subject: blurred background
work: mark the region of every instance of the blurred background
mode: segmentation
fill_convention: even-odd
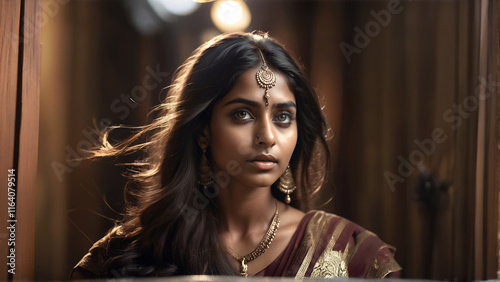
[[[41,27],[42,65],[39,154],[37,183],[35,273],[36,280],[64,280],[93,243],[103,236],[122,212],[124,179],[124,167],[114,164],[131,160],[126,158],[84,163],[77,159],[98,139],[95,129],[111,124],[142,125],[150,121],[149,111],[166,96],[162,89],[171,83],[172,74],[198,45],[223,32],[241,30],[265,30],[294,52],[306,69],[321,99],[334,137],[330,143],[334,164],[317,208],[341,215],[376,233],[386,242],[397,248],[396,259],[403,268],[402,277],[459,280],[496,278],[498,267],[498,85],[498,1],[282,1],[276,0],[218,1],[165,0],[123,1],[43,0]],[[125,138],[130,132],[118,132],[112,137],[118,140]]]

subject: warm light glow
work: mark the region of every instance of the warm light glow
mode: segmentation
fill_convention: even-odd
[[[242,8],[237,2],[233,1],[225,1],[220,4],[218,9],[216,10],[217,14],[217,16],[224,24],[229,25],[235,25],[242,17],[243,11],[242,13]]]
[[[183,16],[188,15],[194,12],[198,7],[199,3],[192,0],[147,0],[153,8],[162,18],[171,14],[179,16]]]
[[[241,0],[217,0],[213,5],[211,10],[211,14],[212,20],[217,28],[224,32],[242,31],[246,29],[249,25],[251,20],[251,15],[248,6]]]

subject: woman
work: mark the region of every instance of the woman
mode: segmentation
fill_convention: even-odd
[[[262,32],[223,34],[200,46],[177,71],[165,102],[159,106],[161,113],[157,119],[125,142],[114,147],[107,142],[107,133],[103,134],[103,147],[94,152],[94,157],[110,156],[142,150],[148,153],[146,158],[138,162],[132,177],[139,184],[137,189],[127,191],[133,200],[127,202],[126,218],[94,245],[73,271],[72,278],[101,278],[123,276],[161,276],[198,274],[260,276],[325,277],[345,276],[362,277],[382,277],[401,270],[393,257],[393,248],[359,226],[338,216],[318,211],[303,212],[309,210],[309,202],[321,186],[330,161],[326,138],[327,126],[315,93],[298,64],[280,44]],[[145,135],[152,136],[148,142],[132,145],[138,138]]]

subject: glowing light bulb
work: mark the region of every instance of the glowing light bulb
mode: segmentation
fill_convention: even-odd
[[[148,0],[148,1],[155,11],[162,17],[168,17],[169,14],[180,16],[185,16],[190,14],[194,12],[198,7],[200,3],[190,0]]]
[[[223,22],[228,25],[233,25],[237,23],[240,19],[242,17],[243,11],[242,13],[242,8],[237,2],[233,1],[226,1],[222,3],[221,4],[217,10],[217,15],[221,20]]]
[[[249,25],[251,20],[251,15],[248,6],[241,0],[219,0],[213,4],[211,11],[211,16],[212,20],[217,28],[224,32],[242,31],[246,29]]]

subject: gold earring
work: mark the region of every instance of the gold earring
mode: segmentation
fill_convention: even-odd
[[[214,183],[214,180],[212,176],[212,173],[210,164],[206,156],[206,151],[208,146],[205,144],[201,144],[200,146],[203,151],[202,156],[200,162],[199,175],[198,184],[203,186],[204,189],[207,189],[207,186]]]
[[[290,194],[294,192],[297,188],[289,165],[288,165],[285,171],[282,175],[279,180],[278,188],[282,193],[286,194],[285,201],[288,205],[291,201]]]

